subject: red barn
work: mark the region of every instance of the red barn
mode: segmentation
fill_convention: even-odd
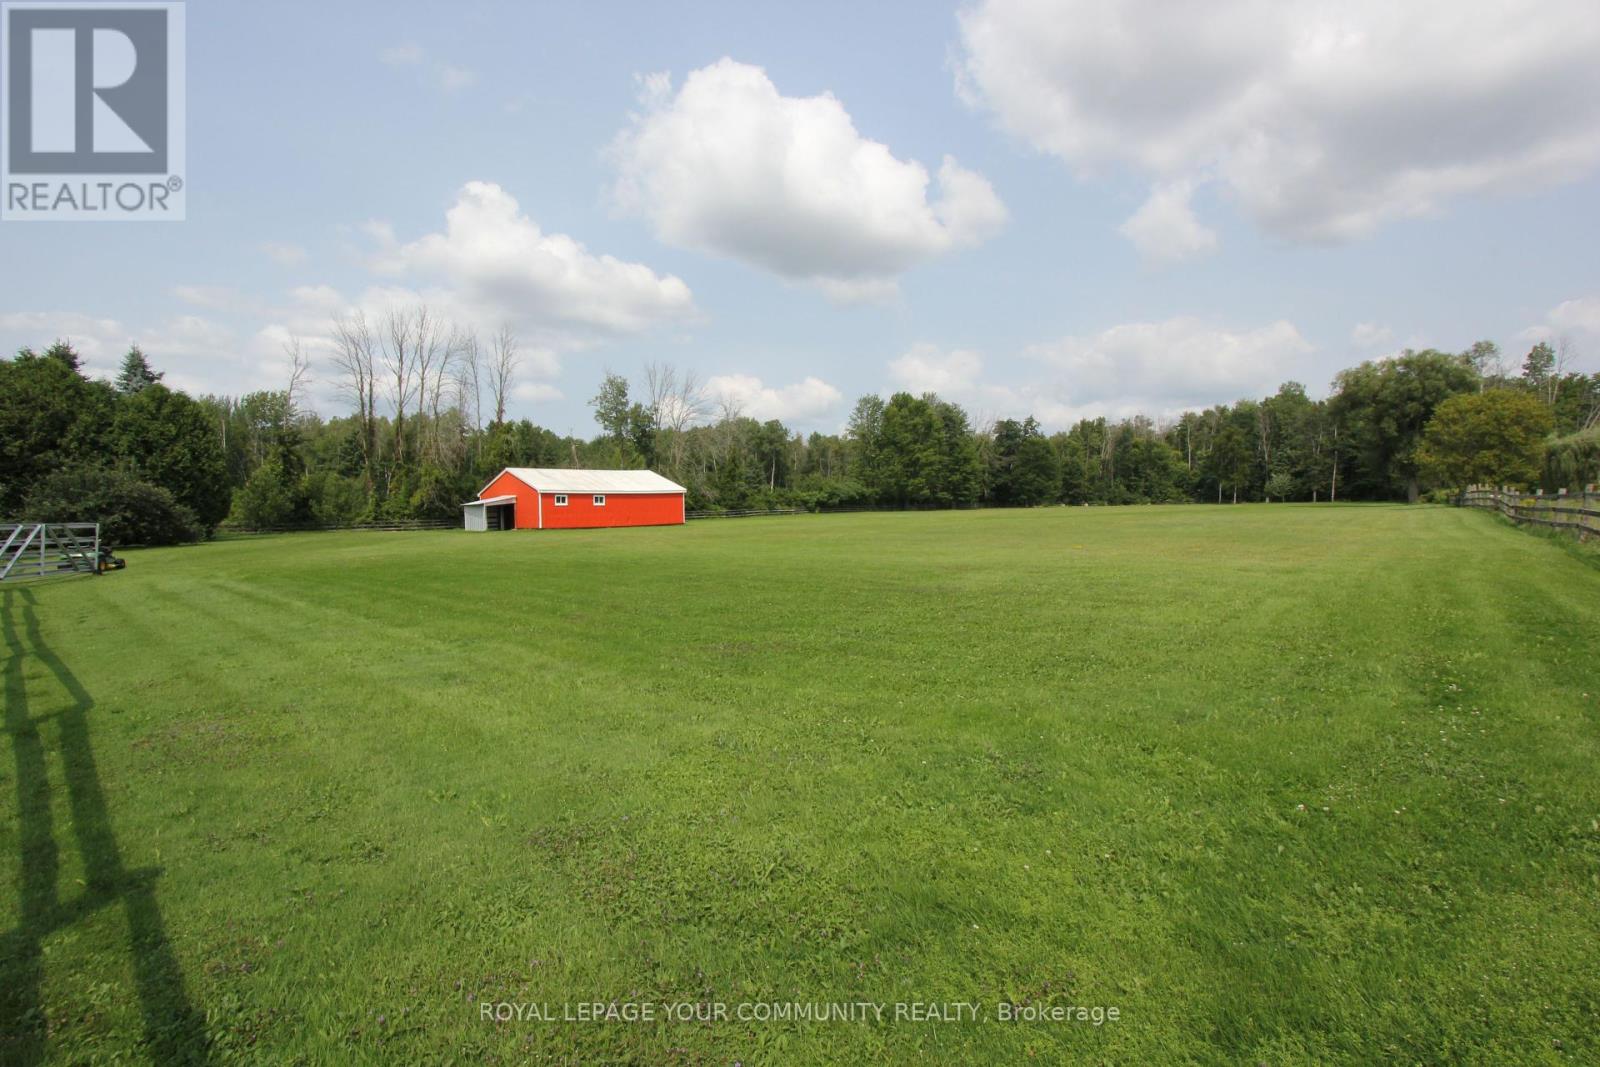
[[[685,488],[649,470],[591,470],[512,467],[504,469],[480,491],[478,499],[464,504],[465,529],[479,531],[515,529],[559,529],[683,524]]]

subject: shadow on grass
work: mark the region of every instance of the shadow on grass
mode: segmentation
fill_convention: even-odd
[[[101,908],[120,903],[126,920],[146,1050],[158,1064],[210,1063],[203,1015],[189,1001],[182,973],[172,951],[153,888],[160,869],[127,870],[112,827],[89,736],[88,715],[95,702],[67,665],[42,639],[32,590],[5,591],[0,608],[0,627],[8,653],[3,675],[4,725],[15,756],[18,815],[20,826],[19,925],[0,936],[0,1063],[25,1065],[45,1059],[48,1024],[42,998],[44,943],[49,936],[84,919]],[[54,752],[66,787],[71,829],[83,864],[86,887],[73,900],[62,901],[58,884],[60,848],[53,823],[48,747],[39,727],[53,722],[56,741]],[[29,657],[44,665],[67,694],[69,704],[53,714],[31,715],[23,667]]]

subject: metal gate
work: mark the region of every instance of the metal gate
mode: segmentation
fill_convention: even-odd
[[[99,547],[99,523],[41,523],[37,524],[0,524],[0,582],[62,576],[75,573],[98,573]]]

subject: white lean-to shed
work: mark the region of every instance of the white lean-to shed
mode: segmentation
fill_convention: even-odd
[[[492,530],[510,529],[512,525],[512,509],[517,499],[513,494],[476,500],[463,505],[465,529],[469,531],[485,532]]]

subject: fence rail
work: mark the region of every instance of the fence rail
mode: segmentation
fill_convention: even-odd
[[[809,514],[804,508],[791,508],[787,509],[746,509],[724,510],[695,510],[686,512],[684,517],[688,520],[795,515]]]
[[[381,522],[335,525],[304,525],[251,527],[224,525],[221,532],[235,534],[259,534],[301,532],[362,531],[401,531],[458,529],[462,527],[459,520],[437,519],[404,519]]]
[[[0,523],[0,581],[8,582],[62,576],[77,573],[96,574],[99,570],[99,525],[95,523]]]
[[[1600,494],[1594,485],[1587,485],[1581,493],[1569,493],[1565,488],[1550,495],[1541,490],[1530,493],[1516,488],[1479,485],[1468,487],[1457,500],[1461,506],[1493,510],[1517,523],[1575,531],[1580,539],[1600,535]]]
[[[918,504],[896,505],[892,504],[874,505],[819,506],[815,510],[803,507],[766,509],[692,510],[685,513],[688,520],[816,514],[838,514],[870,512],[940,511],[989,509],[995,505],[970,503],[953,505],[922,505]]]

